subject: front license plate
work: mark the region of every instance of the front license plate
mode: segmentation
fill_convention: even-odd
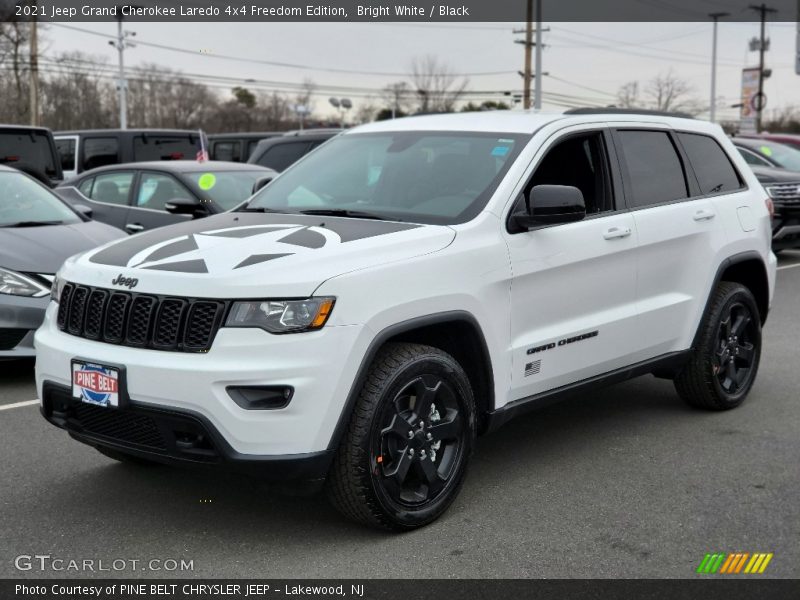
[[[121,383],[120,372],[118,368],[80,360],[72,360],[72,396],[83,402],[105,407],[119,407],[120,401],[120,387]]]

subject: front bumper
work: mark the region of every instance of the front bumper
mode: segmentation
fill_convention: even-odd
[[[43,297],[35,298],[0,294],[0,360],[33,357],[35,353],[33,343],[35,330],[42,324],[50,297]]]
[[[795,205],[787,206],[775,203],[776,214],[773,223],[773,232],[772,249],[777,250],[788,249],[800,247],[800,205]]]
[[[131,411],[164,411],[199,419],[215,437],[231,448],[228,454],[238,460],[278,460],[286,456],[320,453],[334,447],[332,439],[368,340],[364,326],[329,326],[314,332],[286,335],[273,335],[257,329],[221,328],[207,353],[185,353],[126,347],[84,339],[59,331],[55,322],[57,304],[48,306],[48,316],[35,337],[37,390],[41,399],[45,400],[46,388],[53,385],[68,389],[71,384],[71,359],[78,357],[102,364],[124,365]],[[227,391],[230,386],[291,386],[295,392],[286,408],[267,410],[250,410],[240,407]],[[52,410],[43,404],[43,411]]]
[[[333,451],[265,457],[241,454],[232,448],[210,421],[201,415],[190,412],[149,408],[132,403],[125,408],[117,409],[102,408],[83,403],[73,398],[69,387],[45,382],[43,389],[41,413],[50,423],[67,431],[75,439],[90,446],[110,448],[143,458],[167,464],[222,467],[268,480],[319,480],[325,477],[333,458]]]

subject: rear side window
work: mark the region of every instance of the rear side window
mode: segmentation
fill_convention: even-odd
[[[8,130],[0,132],[0,163],[17,168],[27,173],[37,175],[41,181],[43,175],[51,179],[57,176],[56,162],[57,158],[54,153],[48,135],[37,130]]]
[[[119,162],[118,154],[119,148],[117,137],[94,137],[85,139],[83,149],[83,170],[87,170],[101,166],[115,164]]]
[[[695,172],[703,194],[711,194],[729,192],[743,188],[743,182],[725,152],[720,146],[716,140],[709,136],[697,134],[679,133],[678,137]]]
[[[685,199],[689,196],[684,170],[680,157],[668,133],[661,131],[619,130],[619,136],[630,183],[629,200],[634,208]]]
[[[271,168],[277,171],[282,171],[302,157],[306,153],[308,146],[308,142],[292,142],[290,143],[283,143],[274,145],[267,149],[257,161],[259,165]]]
[[[135,162],[165,160],[190,160],[195,158],[198,148],[189,135],[181,136],[155,135],[141,135],[133,138],[133,157]]]
[[[229,161],[238,162],[240,159],[240,143],[237,141],[222,141],[218,142],[212,142],[212,149],[211,156],[212,160]]]
[[[76,168],[76,143],[75,139],[67,138],[55,140],[56,147],[60,160],[63,171],[74,171]]]
[[[117,173],[105,173],[97,175],[89,197],[94,200],[111,204],[122,205],[127,205],[134,174],[133,172],[121,172]]]

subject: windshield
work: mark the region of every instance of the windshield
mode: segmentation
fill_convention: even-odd
[[[272,172],[263,170],[245,171],[200,171],[183,174],[185,178],[189,179],[204,197],[211,200],[224,210],[229,210],[240,204],[252,195],[255,183],[260,179],[274,176]]]
[[[78,223],[82,220],[51,192],[25,175],[18,173],[2,171],[0,175],[0,227],[43,224]]]
[[[757,153],[766,157],[779,166],[785,169],[796,171],[800,171],[800,150],[791,147],[786,145],[773,142],[763,142],[755,148]]]
[[[259,209],[292,212],[314,211],[344,214],[349,211],[380,218],[430,224],[453,224],[468,221],[480,212],[529,137],[528,135],[464,132],[387,132],[341,135],[324,144],[256,194],[245,210]]]

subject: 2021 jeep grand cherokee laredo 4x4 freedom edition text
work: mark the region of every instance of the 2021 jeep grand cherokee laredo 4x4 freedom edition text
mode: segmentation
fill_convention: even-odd
[[[323,479],[333,503],[348,517],[377,526],[404,530],[431,522],[449,506],[462,484],[475,437],[525,410],[584,388],[647,373],[673,378],[679,395],[694,406],[718,411],[740,405],[752,387],[759,363],[761,333],[774,288],[776,258],[770,251],[770,214],[766,193],[717,125],[653,114],[576,112],[571,114],[485,113],[415,117],[367,125],[338,136],[280,175],[239,210],[136,235],[69,259],[58,275],[45,323],[36,335],[36,378],[45,418],[116,460],[206,464],[246,468],[276,478]]]

